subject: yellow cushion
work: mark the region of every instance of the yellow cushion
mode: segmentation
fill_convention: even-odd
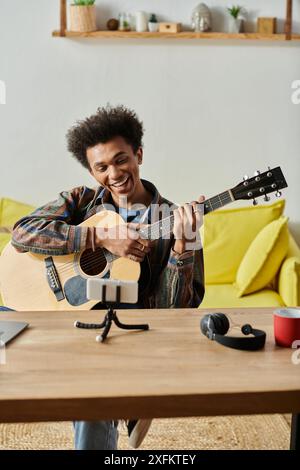
[[[238,269],[236,278],[235,287],[237,288],[239,296],[255,292],[266,286],[275,276],[288,250],[288,230],[286,217],[282,217],[270,223],[259,232],[249,247]]]
[[[243,257],[251,243],[262,228],[282,215],[284,209],[285,201],[279,200],[272,204],[266,205],[250,206],[239,208],[235,208],[228,210],[219,210],[207,214],[204,218],[204,233],[202,233],[202,238],[204,246],[205,274],[205,279],[207,284],[228,283],[234,283],[237,271]]]
[[[300,258],[300,249],[290,231],[289,233],[289,247],[287,255],[287,257],[295,257]]]
[[[33,211],[34,207],[30,205],[26,204],[7,198],[2,198],[0,201],[0,227],[12,227],[17,220]]]
[[[280,270],[278,286],[279,293],[286,305],[287,306],[295,307],[300,305],[300,258],[294,257],[287,257],[284,261]]]
[[[236,289],[232,284],[211,284],[205,286],[205,296],[199,308],[226,308],[259,307],[276,307],[285,305],[277,292],[269,289],[263,289],[258,292],[238,298]]]

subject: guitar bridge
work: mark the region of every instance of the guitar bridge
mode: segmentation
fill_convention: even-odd
[[[64,299],[65,297],[62,287],[52,258],[53,257],[49,257],[45,259],[46,269],[46,275],[48,283],[52,291],[55,295],[57,300],[60,301]]]

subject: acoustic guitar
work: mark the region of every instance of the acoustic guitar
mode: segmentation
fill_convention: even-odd
[[[0,289],[5,305],[18,311],[35,310],[89,310],[98,302],[89,300],[86,296],[86,287],[87,281],[90,277],[109,278],[119,280],[141,280],[141,265],[129,259],[119,257],[102,248],[98,248],[94,251],[87,249],[80,252],[67,255],[57,256],[42,255],[29,252],[25,253],[18,253],[10,242],[5,248],[0,258]],[[262,196],[266,202],[270,199],[268,194],[275,192],[278,198],[281,194],[280,189],[288,187],[280,167],[276,167],[263,173],[257,171],[252,178],[244,177],[243,181],[231,189],[225,191],[203,202],[203,212],[206,214],[237,200],[253,200],[253,204],[257,204],[256,198]],[[171,234],[174,226],[174,214],[153,224],[145,225],[139,230],[141,238],[155,240]],[[80,226],[111,227],[126,223],[118,213],[111,211],[101,211],[95,215],[84,221]]]

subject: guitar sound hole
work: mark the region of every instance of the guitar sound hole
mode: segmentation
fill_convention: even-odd
[[[93,276],[101,274],[104,270],[107,264],[106,259],[101,248],[97,248],[93,253],[93,249],[88,249],[83,252],[80,258],[79,264],[83,272],[87,275]]]

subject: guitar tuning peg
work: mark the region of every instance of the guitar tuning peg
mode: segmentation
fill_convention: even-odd
[[[244,175],[243,180],[246,181],[249,179],[248,175]]]
[[[265,201],[267,202],[270,201],[270,197],[266,194],[265,193],[264,200]]]
[[[254,197],[253,201],[253,205],[256,206],[258,203],[256,199]]]
[[[282,194],[281,191],[276,191],[275,196],[279,198],[279,196],[280,198]]]
[[[254,176],[256,176],[260,175],[260,171],[258,170],[257,170],[254,172]]]

